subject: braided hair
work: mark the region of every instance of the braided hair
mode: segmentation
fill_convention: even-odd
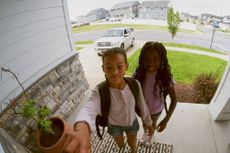
[[[163,44],[158,42],[148,41],[150,42],[146,42],[141,50],[138,66],[135,72],[134,77],[136,79],[143,85],[144,79],[145,79],[145,75],[147,70],[144,66],[144,56],[146,53],[147,52],[158,52],[160,59],[160,68],[157,70],[156,75],[156,82],[154,86],[154,90],[155,89],[153,92],[156,92],[156,88],[158,85],[162,94],[167,94],[170,84],[172,80],[173,76],[171,72],[171,68],[168,62],[167,55],[167,51]]]

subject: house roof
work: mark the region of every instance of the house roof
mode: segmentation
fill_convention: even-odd
[[[228,16],[224,16],[223,18],[230,19],[230,15],[226,15]]]
[[[111,9],[122,8],[131,7],[136,4],[140,5],[138,4],[141,4],[137,1],[130,1],[128,2],[120,3],[113,6]]]
[[[221,16],[214,15],[212,14],[205,13],[201,14],[201,17],[213,17],[219,19],[223,19],[223,17]]]
[[[163,1],[157,0],[159,1],[144,1],[141,3],[142,4],[138,6],[141,7],[153,7],[151,8],[156,7],[164,7],[169,5],[170,3],[170,1]]]
[[[97,9],[96,9],[90,12],[85,16],[87,16],[95,14],[100,11],[103,10],[107,12],[109,11],[103,8],[99,8]]]

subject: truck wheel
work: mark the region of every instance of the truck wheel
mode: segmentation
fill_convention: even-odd
[[[124,44],[122,43],[120,47],[122,49],[124,49]]]

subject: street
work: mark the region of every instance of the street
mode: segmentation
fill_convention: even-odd
[[[212,36],[212,31],[211,29],[207,29],[205,33],[198,32],[196,33],[186,33],[178,32],[176,36],[174,37],[173,42],[178,43],[182,43],[186,44],[199,46],[203,47],[210,48]],[[160,30],[135,30],[135,34],[137,42],[138,41],[148,41],[148,40],[164,42],[172,42],[171,36],[169,32],[168,31]],[[214,49],[225,52],[230,52],[230,35],[228,35],[222,32],[216,31],[215,32],[212,45],[212,49]],[[105,30],[100,30],[96,31],[92,31],[81,33],[79,33],[73,34],[74,41],[91,40],[95,40],[99,38],[100,36],[104,31]]]

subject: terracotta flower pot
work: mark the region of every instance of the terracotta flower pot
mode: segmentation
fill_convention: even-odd
[[[58,117],[54,117],[49,120],[51,120],[53,124],[52,128],[54,132],[54,134],[49,134],[45,133],[45,134],[43,133],[38,129],[36,132],[37,143],[40,149],[45,153],[62,153],[63,149],[62,147],[64,139],[64,136],[66,132],[70,132],[73,131],[73,128],[69,126],[67,122],[66,122],[62,119]]]

